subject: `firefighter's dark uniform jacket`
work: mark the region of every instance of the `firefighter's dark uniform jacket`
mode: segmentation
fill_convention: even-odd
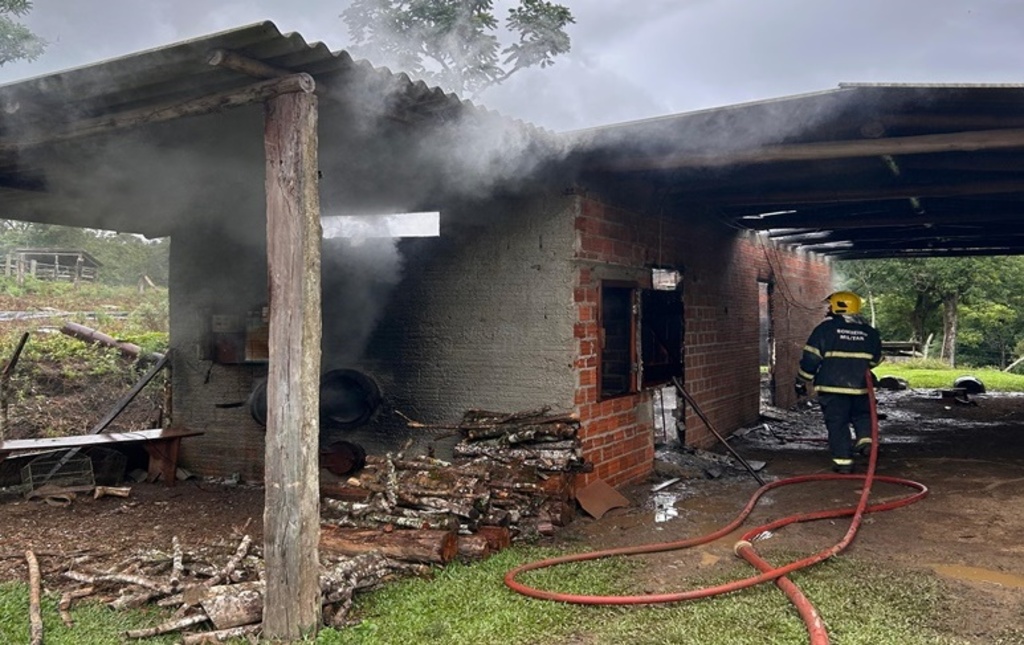
[[[803,350],[799,372],[800,378],[813,382],[816,391],[821,394],[835,394],[860,395],[867,394],[866,372],[882,361],[880,335],[875,329],[858,316],[848,315],[833,315],[813,330]]]

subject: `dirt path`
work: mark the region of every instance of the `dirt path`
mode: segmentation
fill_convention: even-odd
[[[956,615],[948,618],[949,627],[972,642],[986,643],[1008,628],[1024,626],[1024,500],[1024,396],[972,396],[972,405],[957,404],[925,393],[888,393],[881,396],[881,455],[877,473],[921,482],[929,488],[928,496],[914,505],[868,516],[846,556],[900,569],[914,569],[941,576],[952,590]],[[745,472],[735,472],[716,480],[685,480],[662,491],[676,496],[678,517],[658,523],[655,497],[647,485],[626,491],[634,506],[612,511],[601,520],[581,519],[561,535],[562,539],[595,548],[677,540],[704,534],[732,520],[759,485]],[[830,472],[822,425],[818,411],[812,408],[753,429],[731,443],[746,459],[768,462],[761,474],[768,481],[805,474]],[[742,530],[690,552],[656,555],[671,567],[661,567],[670,577],[712,566],[733,555],[732,547],[740,534],[753,526],[794,513],[855,505],[861,488],[846,482],[822,482],[781,488],[766,495]],[[838,542],[848,526],[847,519],[789,526],[772,537],[772,547],[810,554]],[[873,489],[873,503],[905,496],[909,488],[879,483]]]

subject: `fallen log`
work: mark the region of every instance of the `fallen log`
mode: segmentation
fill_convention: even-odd
[[[489,547],[495,552],[500,551],[511,546],[511,533],[508,527],[500,526],[485,525],[477,527],[477,534],[487,540]]]
[[[61,333],[78,339],[88,343],[96,343],[108,347],[118,349],[124,357],[137,358],[141,355],[142,350],[140,346],[127,342],[118,340],[97,330],[72,322],[67,322],[60,329]]]
[[[395,560],[433,564],[446,564],[454,558],[458,551],[457,536],[454,531],[432,530],[399,530],[388,532],[372,529],[344,528],[328,524],[321,524],[320,549],[332,553],[353,556],[376,552]]]
[[[349,485],[342,483],[321,481],[320,486],[320,494],[322,498],[326,498],[352,502],[366,502],[371,495],[371,491],[365,488]]]
[[[31,550],[26,550],[25,555],[29,572],[29,587],[30,591],[29,598],[30,640],[31,645],[43,645],[43,626],[40,600],[41,594],[41,579],[38,561],[35,555]]]
[[[206,590],[209,595],[198,603],[216,629],[221,630],[261,622],[265,589],[263,581],[248,582],[212,587]]]
[[[494,553],[488,542],[486,537],[474,533],[469,535],[460,535],[458,538],[458,556],[460,560],[469,562],[476,561],[480,561],[485,559]]]

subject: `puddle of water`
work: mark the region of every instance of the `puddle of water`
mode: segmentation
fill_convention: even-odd
[[[934,564],[929,566],[938,574],[947,577],[970,582],[986,582],[1008,587],[1024,588],[1024,576],[981,568],[957,565],[944,565]]]

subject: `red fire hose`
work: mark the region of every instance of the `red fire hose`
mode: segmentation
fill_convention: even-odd
[[[875,475],[878,446],[878,427],[873,388],[869,377],[868,384],[871,415],[872,444],[866,475],[821,474],[793,477],[765,484],[756,491],[735,519],[718,530],[703,536],[678,541],[631,546],[563,556],[532,562],[513,569],[506,574],[504,581],[514,591],[533,598],[585,605],[622,605],[667,603],[699,599],[735,591],[773,580],[792,602],[806,625],[811,645],[827,645],[830,640],[817,611],[810,602],[786,576],[794,571],[819,563],[845,550],[854,539],[864,514],[894,509],[918,501],[928,494],[927,486],[907,479]],[[757,575],[715,586],[672,593],[616,596],[581,595],[542,590],[523,584],[515,579],[522,573],[566,563],[593,560],[614,556],[633,555],[685,549],[717,540],[739,527],[753,510],[760,498],[768,491],[790,485],[828,480],[864,481],[857,506],[798,514],[782,518],[747,531],[734,546],[734,552],[761,572]],[[773,531],[791,524],[851,516],[851,522],[846,533],[838,543],[811,556],[780,567],[774,567],[757,554],[752,545],[753,538],[767,531]],[[867,505],[874,481],[900,485],[916,490],[912,495],[881,504]]]

